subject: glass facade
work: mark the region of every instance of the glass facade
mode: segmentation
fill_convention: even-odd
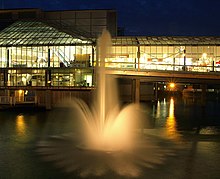
[[[57,87],[72,86],[93,86],[92,77],[93,73],[92,66],[95,58],[94,49],[94,42],[83,38],[79,38],[60,31],[41,22],[37,22],[19,21],[0,32],[0,58],[1,76],[2,80],[0,86],[53,86]]]
[[[113,39],[112,54],[106,60],[108,67],[138,70],[160,70],[183,71],[207,72],[214,71],[220,71],[220,39],[216,37],[177,37],[179,38],[171,37],[141,37],[118,37]]]
[[[18,21],[0,32],[0,75],[1,81],[0,86],[15,87],[25,86],[42,87],[89,87],[93,86],[94,76],[93,72],[97,54],[95,40],[88,39],[75,34],[69,34],[59,30],[45,23],[36,21]],[[111,52],[107,54],[105,66],[108,68],[113,68],[117,70],[131,70],[138,71],[158,70],[203,72],[220,71],[220,38],[216,37],[114,37],[112,40]]]

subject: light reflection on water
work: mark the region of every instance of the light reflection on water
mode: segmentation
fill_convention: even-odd
[[[16,131],[18,136],[24,136],[26,132],[26,125],[25,120],[23,115],[18,115],[16,118]]]
[[[150,150],[149,145],[143,151],[143,155],[147,150],[146,162],[155,159],[160,159],[161,155],[166,160],[162,160],[164,164],[156,165],[154,169],[147,167],[142,170],[142,178],[185,178],[219,178],[220,172],[218,169],[220,164],[220,140],[219,136],[220,132],[216,125],[220,118],[219,109],[219,103],[207,105],[205,116],[199,111],[195,110],[200,108],[197,106],[187,106],[181,105],[179,101],[175,98],[160,101],[149,109],[149,117],[155,122],[152,132],[158,131],[159,136],[163,135],[177,143],[183,138],[185,138],[181,144],[184,148],[183,152],[178,150],[175,157],[166,156],[166,151],[161,151],[156,142],[162,143],[156,138],[149,139],[152,145],[154,150]],[[30,111],[21,114],[21,111],[16,112],[0,111],[0,178],[31,178],[34,172],[36,178],[67,178],[63,172],[52,165],[42,161],[36,153],[34,148],[39,141],[53,135],[60,135],[68,133],[72,127],[78,128],[74,117],[69,120],[66,116],[67,112],[63,110],[54,110],[47,112],[34,112],[30,114]],[[119,158],[106,154],[103,159],[105,162],[108,158],[108,166],[114,162],[121,167],[115,169],[125,171],[124,166],[132,166],[138,162],[139,158],[132,155],[126,155]],[[200,135],[194,136],[191,132],[188,136],[187,130],[191,131],[196,119],[201,119],[199,118],[204,117],[203,121],[208,122],[214,126],[201,125]],[[55,145],[48,149],[55,151],[58,144],[62,147],[65,145],[69,146],[68,140],[60,142],[60,139],[53,140]],[[62,153],[56,156],[65,155],[71,163],[73,160],[69,156],[75,152],[81,152],[78,150]],[[85,166],[82,160],[84,156],[86,161],[88,155],[79,156],[78,154],[76,159]],[[98,166],[99,162],[94,165],[95,160],[90,160],[93,168]],[[169,148],[169,142],[164,148],[164,144],[161,149]],[[128,167],[126,171],[132,172]],[[139,149],[136,153],[140,156]],[[114,178],[111,174],[108,178]],[[75,178],[71,174],[69,178]],[[119,161],[115,159],[124,159]],[[121,179],[122,175],[117,177]],[[126,158],[130,156],[134,158]],[[104,176],[109,175],[109,173]]]
[[[176,120],[174,112],[174,105],[175,107],[174,99],[172,98],[170,99],[169,110],[169,116],[167,117],[166,126],[165,124],[167,134],[169,138],[170,137],[171,139],[178,140],[176,141],[180,140],[180,136],[178,131],[177,128]]]
[[[179,132],[177,128],[177,123],[175,113],[175,100],[172,96],[170,99],[164,99],[160,101],[158,100],[157,104],[153,107],[153,117],[155,120],[155,124],[154,126],[158,128],[164,129],[164,135],[170,139],[177,141],[179,141],[181,138]]]

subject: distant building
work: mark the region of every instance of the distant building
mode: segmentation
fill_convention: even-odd
[[[105,67],[112,69],[135,71],[162,70],[173,71],[196,71],[201,72],[220,71],[220,37],[196,37],[134,36],[118,36],[117,31],[117,14],[115,10],[84,10],[62,11],[42,11],[38,9],[15,9],[13,10],[0,10],[0,25],[1,25],[0,38],[0,104],[7,104],[14,105],[20,103],[28,103],[31,101],[38,105],[52,106],[65,97],[70,96],[80,96],[86,99],[95,85],[95,77],[94,72],[98,57],[98,51],[96,47],[96,39],[104,29],[108,29],[112,36],[112,49],[111,53],[107,55]],[[127,90],[129,94],[132,88],[129,84]],[[123,35],[123,31],[120,31],[119,35]],[[144,91],[148,91],[146,89],[140,88]]]

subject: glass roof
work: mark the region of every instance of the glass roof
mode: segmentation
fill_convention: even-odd
[[[122,36],[124,37],[114,37],[112,40],[113,45],[117,46],[132,45],[136,45],[134,46],[141,45],[147,45],[145,46],[152,45],[195,45],[220,45],[220,37],[210,36],[167,36],[157,36],[131,37],[126,37]]]
[[[43,46],[73,45],[89,45],[94,43],[94,40],[88,39],[90,38],[83,37],[75,32],[69,32],[67,33],[60,30],[54,26],[49,25],[46,23],[39,21],[17,21],[11,25],[0,32],[0,46]],[[112,38],[112,42],[114,46],[135,46],[140,45],[144,46],[155,45],[187,45],[220,45],[220,37],[210,36],[136,36],[123,36],[117,37]]]
[[[48,45],[81,45],[91,44],[94,43],[90,40],[82,37],[78,37],[77,34],[70,35],[44,23],[39,21],[17,21],[11,25],[0,32],[0,46],[21,46]]]

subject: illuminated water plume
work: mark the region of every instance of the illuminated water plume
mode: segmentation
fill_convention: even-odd
[[[108,31],[104,30],[102,35],[98,40],[99,61],[96,69],[97,83],[92,106],[88,106],[85,102],[80,99],[75,99],[69,103],[78,114],[74,114],[82,124],[80,134],[74,135],[55,136],[46,141],[41,141],[38,145],[38,151],[47,161],[54,161],[56,165],[68,172],[78,171],[80,176],[84,177],[92,175],[99,176],[112,171],[119,175],[135,177],[140,176],[143,168],[153,168],[155,165],[163,163],[166,155],[171,154],[169,150],[163,149],[157,144],[157,140],[152,139],[146,136],[144,131],[140,125],[142,120],[144,120],[144,109],[138,104],[129,104],[121,108],[119,100],[116,79],[112,76],[106,74],[105,63],[106,56],[112,52],[110,52],[111,44],[111,37]]]

